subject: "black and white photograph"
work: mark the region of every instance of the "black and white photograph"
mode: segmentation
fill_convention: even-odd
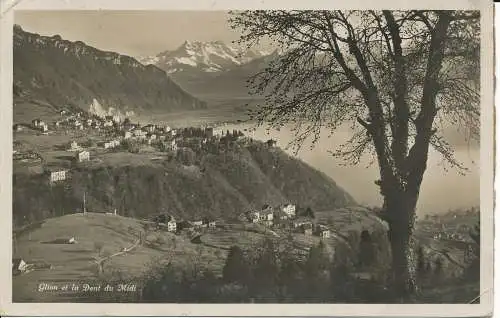
[[[12,303],[252,304],[481,304],[485,288],[481,284],[481,248],[493,249],[481,239],[483,231],[493,232],[481,222],[483,213],[493,216],[493,189],[483,188],[483,177],[493,181],[493,166],[484,166],[484,146],[493,152],[493,143],[483,144],[483,112],[493,115],[482,103],[484,77],[481,57],[484,10],[406,10],[386,8],[373,9],[151,10],[17,10],[12,14],[12,79],[11,176],[4,176],[12,188],[12,230]]]

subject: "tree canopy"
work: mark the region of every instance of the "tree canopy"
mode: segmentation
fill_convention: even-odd
[[[291,124],[296,136],[292,144],[298,149],[312,136],[313,147],[325,128],[333,132],[348,123],[352,132],[352,137],[332,154],[356,165],[367,152],[378,164],[381,179],[375,180],[384,199],[383,213],[379,215],[388,222],[396,288],[401,295],[412,295],[416,290],[416,271],[415,242],[413,238],[415,211],[427,162],[430,146],[439,152],[447,162],[463,171],[465,167],[454,158],[453,147],[443,138],[446,127],[458,127],[470,139],[479,137],[479,86],[480,40],[479,11],[415,10],[407,11],[375,10],[353,11],[285,11],[257,11],[231,12],[230,25],[241,32],[239,43],[250,46],[269,39],[277,49],[277,54],[267,67],[249,79],[250,93],[264,95],[264,102],[251,112],[251,119],[277,128]]]
[[[429,139],[431,145],[455,166],[462,166],[454,159],[452,149],[438,131],[444,124],[459,127],[470,137],[478,137],[479,130],[479,12],[474,11],[256,11],[234,12],[230,20],[232,26],[242,31],[241,44],[252,46],[268,38],[281,54],[268,66],[249,80],[252,93],[265,95],[265,102],[251,116],[261,122],[269,122],[276,126],[292,123],[297,133],[294,145],[300,147],[311,134],[316,142],[322,127],[334,130],[347,121],[355,133],[335,154],[346,159],[351,163],[357,163],[362,154],[380,152],[385,159],[401,166],[422,156],[414,152]]]

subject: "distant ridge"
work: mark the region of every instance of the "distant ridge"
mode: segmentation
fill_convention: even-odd
[[[164,51],[154,56],[144,57],[139,57],[138,60],[145,65],[152,64],[161,68],[168,73],[193,72],[203,72],[212,73],[225,71],[235,66],[242,65],[251,61],[257,58],[269,55],[271,52],[264,50],[253,49],[243,50],[235,46],[227,44],[221,41],[211,41],[207,42],[195,41],[187,41],[176,49]]]
[[[25,31],[18,25],[14,25],[14,100],[18,102],[27,102],[34,101],[51,105],[56,109],[61,108],[76,107],[87,111],[95,98],[106,109],[111,107],[123,113],[130,112],[141,114],[152,112],[166,112],[176,110],[192,110],[206,107],[206,103],[188,94],[161,69],[152,65],[145,66],[132,57],[112,52],[106,52],[87,45],[80,41],[73,42],[63,39],[58,35],[50,36],[43,36]]]

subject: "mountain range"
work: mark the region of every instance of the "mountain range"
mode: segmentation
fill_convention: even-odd
[[[250,100],[258,100],[260,96],[250,96],[247,86],[247,81],[252,75],[266,67],[271,59],[278,57],[277,50],[254,49],[244,49],[219,41],[206,42],[192,41],[186,41],[175,50],[164,51],[154,56],[137,58],[140,62],[146,65],[152,64],[164,70],[184,89],[195,96],[204,100],[211,106],[222,102],[236,104]]]
[[[14,68],[14,105],[44,105],[54,113],[63,108],[72,108],[88,110],[95,99],[106,109],[111,108],[119,110],[123,113],[129,112],[140,113],[163,112],[201,109],[206,107],[206,103],[183,90],[165,71],[153,65],[144,65],[134,58],[116,53],[99,50],[80,41],[74,42],[62,39],[59,35],[49,37],[25,31],[17,24],[14,28],[13,50]],[[24,114],[30,113],[32,109],[21,109]],[[14,106],[14,118],[16,118],[16,106]]]
[[[199,42],[201,41],[186,41],[175,50],[166,50],[154,56],[137,58],[140,62],[146,65],[152,64],[161,68],[170,74],[174,73],[194,71],[195,72],[222,72],[232,68],[249,62],[257,58],[269,55],[271,52],[264,50],[253,49],[243,50],[233,45],[229,45],[221,41]]]

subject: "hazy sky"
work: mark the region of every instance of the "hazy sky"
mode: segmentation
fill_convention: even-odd
[[[229,29],[227,21],[227,13],[222,11],[15,11],[15,23],[20,25],[27,31],[47,35],[59,34],[62,38],[74,41],[79,40],[99,49],[113,51],[123,54],[134,56],[154,55],[168,49],[174,49],[187,40],[210,41],[221,40],[228,43],[238,38],[238,33]]]

